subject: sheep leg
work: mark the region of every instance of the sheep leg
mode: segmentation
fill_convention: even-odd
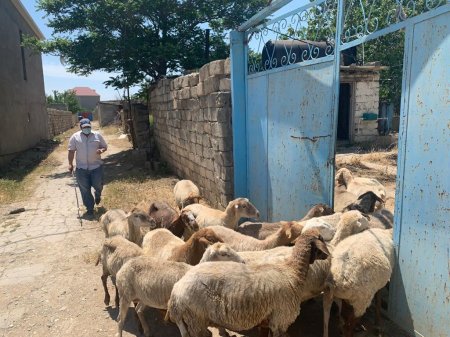
[[[142,334],[144,333],[143,328],[138,315],[137,313],[139,302],[137,301],[133,301],[135,309],[134,312],[135,320],[138,327],[138,330],[140,334]],[[141,309],[144,310],[144,309],[145,308]]]
[[[382,301],[381,296],[381,292],[379,291],[375,293],[376,307],[376,319],[375,323],[379,328],[381,325],[381,303]]]
[[[131,301],[126,301],[126,299],[124,298],[122,298],[122,306],[120,306],[118,318],[118,332],[117,336],[120,337],[122,337],[122,333],[124,324],[127,314],[130,302]]]
[[[332,291],[328,289],[324,292],[323,297],[323,337],[327,337],[329,336],[329,332],[328,330],[329,326],[330,312],[333,301],[333,295]]]
[[[139,301],[136,305],[135,310],[139,319],[141,325],[143,329],[144,335],[144,336],[149,337],[150,335],[150,330],[149,326],[146,321],[144,314],[145,305],[140,302]]]
[[[188,332],[187,328],[184,323],[182,319],[180,319],[175,322],[178,327],[179,330],[182,337],[190,337],[189,333]]]
[[[104,300],[104,304],[108,306],[110,302],[110,295],[107,286],[107,281],[108,275],[103,274],[101,277],[102,283],[104,289],[105,295]]]
[[[346,337],[353,337],[354,335],[354,331],[355,327],[359,320],[359,318],[355,317],[353,306],[344,301],[343,302],[343,306],[342,315],[344,319],[344,325],[343,336]]]
[[[116,308],[119,308],[120,304],[120,300],[119,293],[116,285],[115,288],[116,291],[115,296],[115,304]]]

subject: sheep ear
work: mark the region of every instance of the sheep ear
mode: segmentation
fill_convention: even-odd
[[[292,229],[290,226],[286,231],[286,235],[288,239],[291,239],[292,237]]]
[[[311,265],[315,260],[325,260],[330,254],[326,245],[321,237],[314,239],[313,240],[311,244],[312,245],[311,249],[310,262]]]
[[[203,237],[199,239],[199,243],[200,242],[203,244],[208,245],[212,245],[213,243],[208,240],[204,237]]]

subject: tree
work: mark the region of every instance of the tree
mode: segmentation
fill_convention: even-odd
[[[205,57],[204,46],[206,28],[212,29],[210,40],[210,60],[225,58],[228,54],[228,49],[224,41],[224,31],[240,24],[264,6],[268,0],[151,0],[38,0],[38,8],[44,11],[49,21],[48,25],[53,29],[52,38],[46,41],[40,41],[31,38],[26,41],[43,52],[62,56],[68,65],[69,71],[85,76],[96,70],[119,74],[104,83],[117,88],[125,88],[141,82],[145,77],[149,77],[154,81],[171,73],[198,68],[208,61]]]
[[[68,110],[72,112],[73,113],[77,113],[83,111],[83,110],[76,98],[75,93],[71,90],[67,90],[63,92],[61,92],[54,90],[52,95],[48,95],[46,98],[47,104],[55,103],[59,103],[66,104],[68,108]]]

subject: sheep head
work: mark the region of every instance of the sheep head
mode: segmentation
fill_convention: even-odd
[[[375,206],[377,201],[381,203],[382,204],[384,204],[384,200],[378,196],[372,191],[369,191],[365,193],[358,197],[358,201],[347,206],[344,210],[344,211],[353,210],[357,210],[363,213],[373,213],[375,210]]]
[[[156,223],[159,228],[168,228],[178,217],[178,212],[168,204],[165,202],[154,202],[149,205],[148,214],[154,219]]]
[[[303,227],[303,224],[293,221],[288,222],[286,221],[281,221],[281,227],[278,231],[277,234],[283,246],[284,245],[288,245],[291,243],[301,235]]]
[[[334,210],[327,205],[325,204],[317,204],[310,209],[302,220],[310,219],[311,218],[334,214]]]
[[[335,182],[336,186],[339,186],[344,185],[346,188],[353,179],[353,175],[350,170],[349,170],[346,168],[342,168],[338,170],[335,176]]]
[[[138,227],[144,227],[149,229],[150,230],[157,228],[157,226],[153,218],[147,214],[147,213],[140,210],[135,210],[129,214],[127,220],[129,225],[132,225],[137,228]]]
[[[199,227],[196,221],[196,219],[194,215],[191,211],[187,210],[182,210],[180,216],[180,217],[182,221],[185,226],[186,227],[193,232],[197,232],[199,229]]]
[[[315,228],[310,228],[303,232],[301,236],[296,240],[295,250],[302,250],[305,246],[310,245],[311,250],[310,255],[309,264],[313,264],[315,260],[325,260],[331,255],[324,240],[319,231]]]
[[[246,198],[237,198],[237,199],[230,201],[227,207],[227,210],[231,210],[231,211],[237,219],[238,218],[253,218],[258,219],[259,217],[259,212],[255,206]]]
[[[218,242],[208,247],[203,256],[200,262],[213,261],[232,261],[240,263],[245,263],[244,259],[235,251],[229,246],[227,244]]]
[[[206,247],[218,242],[223,242],[223,240],[219,237],[216,234],[212,229],[206,228],[202,228],[193,235],[194,240],[197,240]]]

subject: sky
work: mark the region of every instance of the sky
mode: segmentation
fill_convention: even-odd
[[[60,62],[60,57],[42,54],[44,78],[46,94],[51,94],[53,90],[64,91],[79,86],[85,86],[94,89],[100,96],[100,100],[112,100],[117,99],[123,94],[122,92],[118,93],[113,87],[107,87],[102,83],[107,80],[108,80],[111,75],[104,72],[97,71],[86,77],[67,72],[64,67]],[[44,17],[45,12],[37,11],[36,8],[36,0],[20,0],[25,7],[46,38],[50,38],[52,31],[46,24],[47,21]],[[131,88],[130,93],[136,92],[139,88]]]
[[[42,57],[44,76],[46,94],[51,94],[54,90],[63,91],[70,89],[77,86],[86,86],[95,90],[100,96],[100,100],[110,100],[117,99],[124,93],[120,93],[111,87],[107,87],[102,83],[110,78],[111,74],[98,71],[93,73],[87,77],[81,76],[68,72],[61,63],[59,57],[43,54]],[[31,16],[46,38],[50,38],[52,31],[46,24],[48,20],[44,18],[45,13],[36,9],[36,0],[20,0]],[[306,3],[306,0],[294,0],[275,15],[279,15],[282,12],[288,11]],[[131,94],[135,93],[139,88],[135,87],[130,89]]]

